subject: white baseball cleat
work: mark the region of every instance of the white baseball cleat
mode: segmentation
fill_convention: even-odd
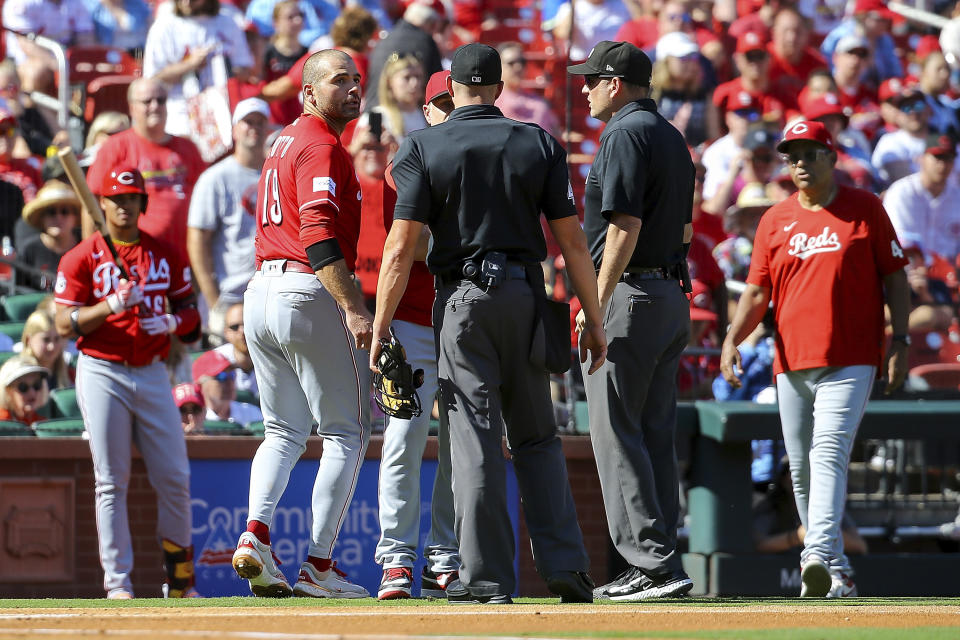
[[[843,572],[835,572],[831,574],[832,580],[831,587],[826,596],[828,598],[851,598],[858,597],[858,591],[855,583],[850,574]]]
[[[818,559],[815,558],[810,560],[801,567],[801,578],[802,584],[800,597],[826,597],[832,586],[832,577],[826,564]]]
[[[289,597],[294,593],[283,574],[277,567],[270,545],[266,545],[260,542],[252,532],[244,532],[240,537],[232,561],[233,567],[240,578],[248,580],[252,593],[259,597]]]
[[[294,595],[306,597],[325,598],[361,598],[370,597],[369,592],[361,586],[352,583],[346,579],[346,573],[340,570],[335,562],[328,571],[320,572],[310,562],[303,562],[297,582],[293,588]]]

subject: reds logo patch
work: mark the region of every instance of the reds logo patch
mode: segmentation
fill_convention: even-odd
[[[67,285],[67,281],[65,276],[62,271],[58,271],[54,289],[55,293],[62,294],[66,289]]]
[[[809,129],[808,125],[802,122],[794,125],[790,130],[790,132],[796,135],[801,135],[807,132]]]

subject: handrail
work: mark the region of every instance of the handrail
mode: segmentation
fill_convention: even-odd
[[[38,46],[52,52],[57,62],[59,78],[58,87],[58,98],[56,99],[37,91],[31,92],[30,97],[35,102],[58,113],[58,123],[62,128],[66,129],[68,125],[70,97],[69,71],[67,63],[65,47],[57,42],[40,34],[23,32],[7,27],[2,27],[3,30],[26,38]]]

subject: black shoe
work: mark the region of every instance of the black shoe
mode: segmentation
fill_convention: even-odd
[[[456,593],[450,592],[447,593],[447,601],[452,604],[499,604],[506,605],[513,604],[511,596],[504,594],[500,594],[485,596],[474,595],[465,589]]]
[[[590,577],[584,572],[566,571],[561,571],[550,576],[547,580],[548,589],[553,593],[560,596],[560,603],[592,603],[594,583]]]
[[[636,576],[641,573],[641,569],[631,566],[609,583],[593,589],[593,597],[596,599],[609,599],[608,592],[612,589],[622,586],[635,579]]]
[[[681,570],[658,575],[651,575],[636,567],[632,576],[621,584],[607,589],[607,598],[616,601],[636,601],[660,598],[680,597],[686,595],[693,587],[692,580]]]

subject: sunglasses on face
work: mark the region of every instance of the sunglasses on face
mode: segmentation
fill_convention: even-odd
[[[753,50],[749,51],[745,54],[746,61],[753,63],[760,63],[768,59],[768,55],[765,51],[759,50]]]
[[[226,370],[214,376],[215,381],[222,383],[234,380],[235,374],[234,370]]]
[[[828,149],[820,148],[816,149],[811,149],[801,152],[791,152],[782,156],[782,159],[790,165],[795,166],[801,161],[808,165],[819,161],[829,153]]]
[[[867,49],[856,48],[858,49],[848,50],[847,53],[863,59],[869,57],[870,53]]]
[[[31,385],[25,382],[21,382],[17,384],[17,389],[20,393],[24,393],[28,392],[31,388],[35,391],[39,392],[43,387],[43,380],[39,380]]]
[[[926,108],[926,103],[921,101],[915,101],[899,105],[899,110],[903,113],[907,114],[914,113],[919,113],[923,112]]]
[[[179,409],[181,416],[191,415],[194,414],[198,414],[204,411],[204,408],[198,405],[187,406],[185,405]]]
[[[758,121],[760,117],[760,113],[755,110],[750,110],[741,109],[733,111],[738,116],[752,122]]]
[[[76,210],[70,207],[51,207],[44,212],[45,216],[53,217],[54,216],[65,216],[63,217],[71,216],[76,214]]]

